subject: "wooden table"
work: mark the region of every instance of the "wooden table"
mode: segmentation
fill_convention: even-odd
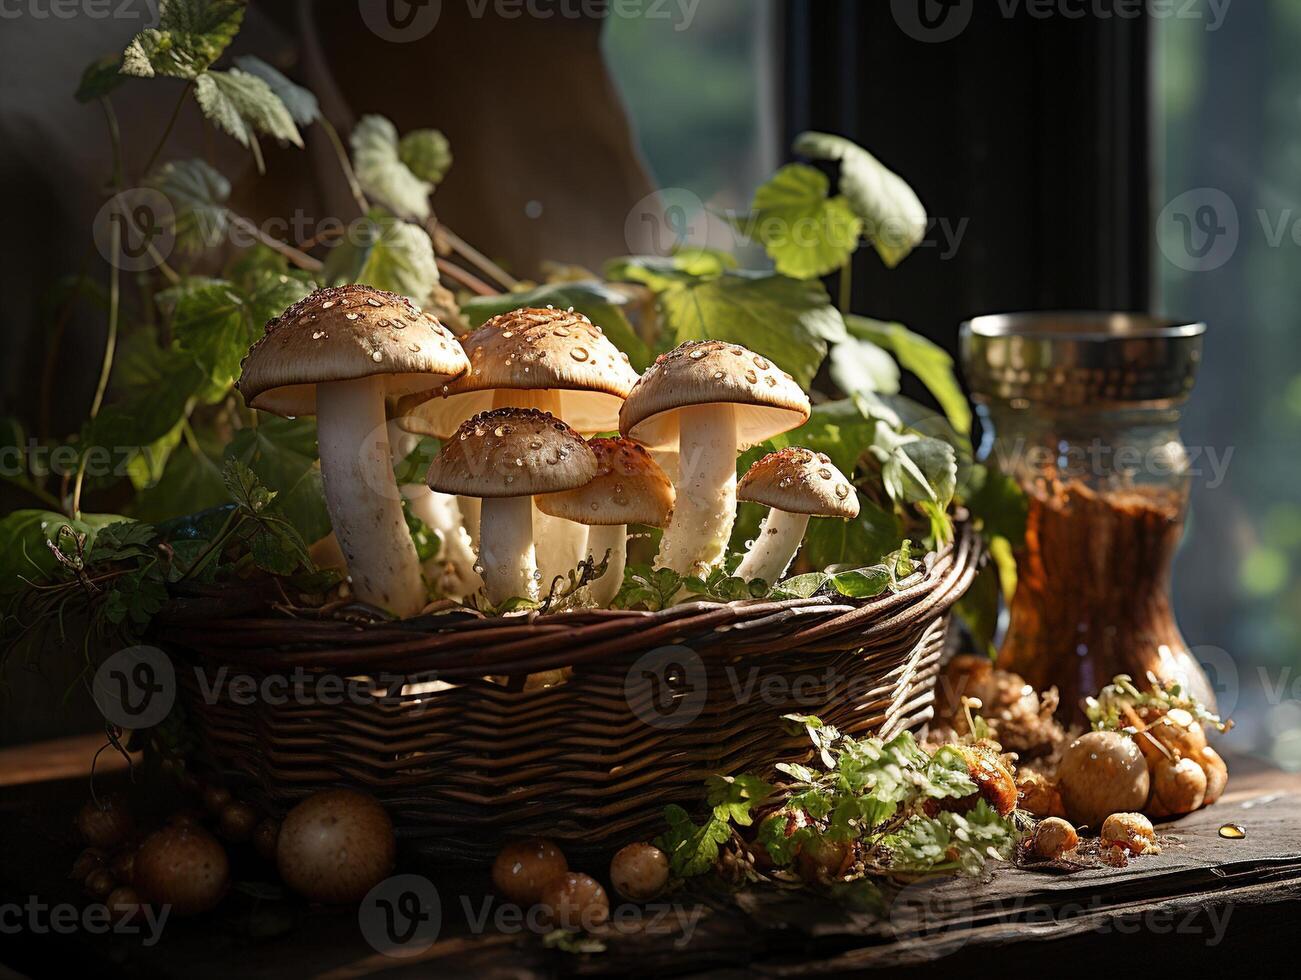
[[[140,937],[45,931],[27,910],[32,900],[81,908],[88,902],[65,876],[78,847],[71,820],[88,793],[85,775],[72,775],[69,761],[95,743],[66,741],[0,754],[0,816],[4,829],[0,875],[0,970],[34,977],[88,970],[91,976],[212,978],[414,976],[536,977],[560,975],[835,976],[882,968],[890,974],[1010,975],[1061,974],[1072,963],[1136,976],[1138,966],[1206,971],[1213,964],[1261,967],[1291,942],[1301,904],[1301,777],[1232,757],[1230,790],[1218,805],[1160,829],[1179,839],[1160,854],[1136,860],[1126,869],[1090,869],[1064,875],[1004,867],[982,880],[949,879],[911,886],[898,898],[886,920],[799,893],[753,888],[734,893],[716,889],[683,893],[609,940],[605,953],[581,955],[546,949],[534,933],[472,930],[465,919],[485,908],[485,878],[422,869],[438,887],[444,915],[439,941],[418,956],[402,960],[376,953],[364,940],[354,912],[313,908],[279,894],[274,873],[249,853],[235,858],[236,888],[217,912],[198,920],[170,920],[152,946]],[[1230,821],[1247,827],[1245,840],[1223,840],[1217,829]],[[96,786],[126,784],[121,769]]]

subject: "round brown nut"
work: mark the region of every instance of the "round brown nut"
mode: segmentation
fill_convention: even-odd
[[[1092,731],[1080,736],[1064,751],[1058,767],[1057,780],[1067,815],[1074,823],[1097,827],[1108,814],[1123,811],[1138,811],[1147,802],[1150,785],[1148,769],[1142,753],[1133,739],[1114,731]]]
[[[613,886],[620,895],[634,901],[644,901],[654,898],[664,889],[669,877],[669,863],[667,855],[654,845],[647,843],[632,843],[619,850],[613,857],[610,867],[610,879]]]
[[[543,890],[540,902],[545,919],[555,928],[589,931],[604,924],[609,919],[609,903],[606,893],[599,883],[586,874],[571,872],[566,873],[552,880]]]
[[[502,897],[523,907],[530,907],[539,901],[545,887],[568,871],[567,861],[558,847],[548,839],[533,838],[507,843],[496,857],[492,870],[492,878],[495,888]]]

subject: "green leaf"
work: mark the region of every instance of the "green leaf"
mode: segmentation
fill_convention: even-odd
[[[730,253],[695,247],[680,249],[669,257],[642,255],[626,256],[609,260],[602,271],[607,280],[637,282],[647,286],[655,293],[698,279],[716,278],[726,272],[738,268],[737,260]]]
[[[84,70],[74,96],[78,102],[87,103],[106,96],[126,81],[126,76],[121,73],[122,57],[118,55],[106,55],[93,62]]]
[[[838,468],[847,474],[854,474],[859,458],[871,443],[875,424],[864,415],[859,403],[853,399],[847,398],[813,405],[809,420],[803,426],[775,437],[771,442],[776,449],[798,446],[826,454]]]
[[[263,486],[251,469],[237,458],[228,457],[223,465],[222,472],[223,482],[235,503],[253,514],[259,514],[274,501],[276,494]]]
[[[898,364],[884,349],[869,341],[852,337],[832,346],[830,354],[830,372],[832,379],[842,392],[850,396],[865,392],[894,394],[899,390],[900,373]]]
[[[302,137],[288,109],[262,78],[236,68],[225,71],[206,71],[196,79],[196,98],[205,116],[215,125],[253,152],[260,173],[265,169],[256,135],[260,133],[303,147]]]
[[[234,59],[235,65],[240,69],[263,80],[284,105],[294,122],[300,126],[306,126],[320,118],[319,104],[314,94],[304,87],[292,81],[276,69],[258,57],[250,55],[242,55]]]
[[[285,519],[309,542],[327,537],[331,530],[317,459],[316,427],[311,419],[266,418],[255,428],[247,428],[238,432],[226,450],[226,459],[237,461],[251,472],[259,482],[277,495],[270,512]]]
[[[742,826],[751,826],[753,819],[753,809],[769,798],[774,791],[774,786],[762,779],[749,773],[733,777],[713,775],[706,780],[707,798],[716,819]]]
[[[828,197],[828,178],[815,168],[802,164],[790,164],[780,168],[772,178],[756,190],[749,215],[734,223],[748,236],[762,243],[779,273],[798,279],[811,279],[823,276],[843,266],[856,249],[863,224],[844,197]]]
[[[401,159],[397,128],[384,116],[369,113],[359,119],[351,134],[353,163],[357,178],[365,194],[403,218],[424,222],[430,215],[429,195],[433,189],[432,183],[417,176]]]
[[[798,855],[801,847],[813,838],[814,832],[810,826],[799,823],[791,811],[784,809],[767,817],[761,822],[756,839],[775,866],[780,867],[789,866]]]
[[[651,350],[632,328],[624,311],[630,302],[627,296],[596,279],[545,284],[528,290],[487,297],[476,297],[462,305],[461,311],[468,323],[477,327],[495,315],[522,307],[541,307],[552,306],[559,309],[572,309],[587,316],[595,324],[601,327],[610,341],[628,356],[631,366],[639,372],[644,371],[651,361]]]
[[[1015,479],[999,470],[985,466],[973,467],[970,490],[966,503],[973,516],[979,520],[987,536],[1006,538],[1013,548],[1019,548],[1024,540],[1028,510],[1027,496]]]
[[[804,132],[795,139],[794,152],[816,159],[839,161],[841,165],[839,188],[853,211],[862,221],[864,234],[872,243],[887,266],[893,268],[921,242],[925,234],[927,219],[925,209],[915,193],[903,179],[888,169],[866,150],[843,137],[825,133]]]
[[[423,228],[401,220],[379,209],[372,209],[367,218],[368,224],[360,228],[360,234],[352,234],[331,249],[326,260],[323,275],[328,285],[362,283],[407,296],[418,305],[425,305],[439,276],[432,242]]]
[[[779,583],[774,589],[772,594],[772,598],[808,598],[814,595],[831,581],[831,577],[823,572],[812,572],[795,576]]]
[[[677,804],[669,804],[664,813],[668,828],[656,841],[656,845],[669,856],[670,873],[677,877],[690,877],[704,874],[712,869],[719,856],[719,845],[730,839],[731,831],[727,823],[712,816],[699,826],[693,823],[688,813]]]
[[[796,280],[782,275],[737,271],[706,279],[692,279],[669,288],[659,295],[661,309],[677,345],[690,340],[711,339],[741,345],[771,360],[794,378],[801,387],[808,388],[827,352],[827,342],[844,338],[843,321],[820,282]]]
[[[875,320],[850,314],[845,317],[846,328],[853,337],[870,342],[892,353],[903,368],[914,373],[940,405],[954,428],[964,436],[971,431],[971,411],[956,376],[953,360],[945,350],[926,338],[911,331],[900,323]]]
[[[26,580],[41,580],[50,578],[60,566],[48,544],[56,542],[70,558],[75,556],[74,542],[64,528],[70,528],[72,533],[85,536],[83,548],[88,555],[101,528],[124,521],[122,517],[115,515],[84,515],[78,522],[56,512],[29,509],[13,511],[0,520],[0,595],[18,592],[26,588]]]
[[[229,226],[229,213],[225,205],[230,193],[230,183],[202,159],[167,162],[145,182],[166,196],[174,213],[173,231],[177,248],[185,255],[194,255],[221,244]]]
[[[85,447],[103,447],[115,452],[142,450],[166,453],[159,445],[169,439],[207,383],[207,376],[190,353],[176,348],[162,350],[148,333],[141,332],[129,336],[120,347],[108,400],[98,416],[83,431],[82,442]],[[160,467],[164,459],[156,459]]]
[[[993,658],[997,652],[993,642],[997,629],[1001,593],[998,567],[993,561],[984,565],[977,574],[971,586],[958,601],[954,611],[965,625],[977,650]]]
[[[883,509],[859,493],[860,513],[852,520],[818,520],[810,521],[802,551],[803,558],[815,568],[846,566],[854,567],[874,564],[887,554],[897,548],[903,536],[903,529],[898,516]]]
[[[160,75],[193,79],[215,62],[238,33],[245,11],[245,0],[158,0],[158,27],[146,29],[135,36],[124,51],[122,69],[123,74],[145,77]]]
[[[132,515],[144,521],[158,522],[182,515],[195,513],[227,502],[229,498],[218,467],[207,453],[186,448],[171,454],[161,477],[155,485],[140,492],[132,507]]]
[[[441,131],[434,129],[422,129],[409,132],[402,137],[398,146],[399,159],[416,177],[435,186],[442,181],[452,164],[453,158],[449,141]]]
[[[788,723],[787,728],[797,732],[802,728],[819,753],[824,765],[830,768],[836,764],[836,757],[832,749],[842,736],[836,727],[826,724],[819,717],[811,715],[789,714],[782,716],[782,720]]]
[[[838,593],[852,598],[869,598],[882,594],[889,586],[891,579],[890,571],[883,564],[840,572],[832,575],[830,582]]]
[[[658,611],[669,606],[683,587],[683,578],[671,569],[665,568],[654,569],[646,565],[628,565],[625,570],[624,583],[612,603],[617,608],[633,608],[642,607],[652,611]]]

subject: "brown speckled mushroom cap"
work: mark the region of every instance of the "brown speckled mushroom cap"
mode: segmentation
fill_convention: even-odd
[[[519,309],[495,316],[461,339],[471,370],[432,398],[409,397],[400,404],[400,424],[409,431],[446,438],[468,416],[491,409],[497,389],[552,390],[559,394],[559,415],[577,430],[587,434],[617,429],[619,408],[639,378],[625,357],[584,314],[547,307]]]
[[[428,470],[426,482],[434,491],[483,498],[516,497],[559,492],[583,486],[597,475],[597,460],[590,447],[574,429],[549,414],[532,409],[505,408],[481,413],[465,421],[445,443]]]
[[[652,449],[673,449],[678,444],[677,410],[688,406],[729,403],[735,407],[738,448],[745,448],[802,425],[810,415],[809,399],[792,378],[769,360],[741,346],[720,341],[692,341],[661,355],[640,379],[621,409],[619,432]]]
[[[859,514],[859,503],[851,483],[826,455],[799,447],[789,447],[762,457],[750,468],[737,485],[737,500],[754,502],[788,513],[851,519]]]
[[[668,524],[675,498],[674,489],[663,471],[644,448],[630,440],[619,438],[594,438],[587,441],[597,460],[597,474],[589,483],[573,490],[539,496],[536,501],[538,509],[548,515],[587,525],[611,525],[638,524],[662,527]]]
[[[395,398],[421,391],[437,390],[469,368],[457,339],[432,315],[418,309],[405,297],[364,285],[354,284],[317,290],[268,323],[263,337],[254,344],[244,359],[238,387],[250,407],[290,417],[316,414],[316,384],[383,375],[386,382],[386,397]]]

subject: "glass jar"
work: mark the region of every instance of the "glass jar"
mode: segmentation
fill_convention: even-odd
[[[1059,688],[1063,715],[1079,717],[1083,700],[1119,674],[1179,681],[1205,702],[1215,703],[1211,687],[1180,633],[1170,601],[1171,566],[1183,529],[1190,488],[1188,456],[1179,434],[1180,408],[1193,387],[1205,326],[1134,315],[1079,313],[1031,313],[979,317],[962,325],[963,363],[985,431],[980,456],[1015,478],[1028,496],[1027,535],[1017,551],[1017,584],[997,665],[1021,674],[1035,689]]]

